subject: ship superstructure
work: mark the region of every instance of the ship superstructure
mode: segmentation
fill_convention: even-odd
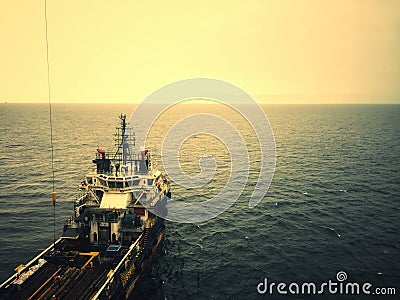
[[[153,161],[149,149],[141,149],[134,153],[135,143],[134,134],[128,126],[125,115],[121,115],[115,138],[116,151],[111,155],[99,148],[93,161],[95,169],[86,175],[79,186],[80,195],[75,202],[73,215],[64,226],[62,236],[45,250],[27,264],[17,267],[14,274],[0,286],[0,297],[12,299],[93,299],[126,299],[132,291],[147,261],[157,248],[162,239],[164,226],[164,218],[167,213],[166,202],[171,196],[170,187],[166,176],[158,170]]]

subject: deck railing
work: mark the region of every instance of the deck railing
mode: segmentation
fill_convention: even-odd
[[[93,300],[97,300],[103,291],[107,288],[108,284],[110,284],[116,274],[118,274],[118,273],[128,257],[132,252],[141,239],[144,233],[142,233],[138,238],[129,248],[129,249],[122,259],[119,263],[114,270],[110,270],[108,277],[106,281],[103,285],[96,293],[91,299]]]
[[[0,285],[0,288],[3,288],[13,280],[17,278],[18,275],[24,272],[34,263],[39,259],[45,254],[58,244],[61,240],[61,238],[58,239],[58,240],[53,243],[34,258],[26,264],[24,268],[20,270],[10,277]]]

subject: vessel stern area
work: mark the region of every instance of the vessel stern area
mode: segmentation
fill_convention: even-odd
[[[50,299],[54,294],[59,299],[119,299],[131,291],[147,260],[158,245],[162,236],[164,227],[164,220],[139,205],[132,205],[123,209],[107,209],[99,207],[86,207],[83,212],[71,220],[59,240],[29,263],[18,267],[15,274],[2,284],[0,291],[0,299]]]

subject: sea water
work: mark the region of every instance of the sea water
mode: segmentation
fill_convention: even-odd
[[[235,203],[227,210],[211,220],[197,224],[185,224],[166,221],[165,240],[157,255],[141,280],[136,296],[154,299],[234,299],[273,298],[280,295],[260,295],[256,287],[267,278],[269,282],[281,283],[324,282],[336,279],[338,272],[346,272],[348,282],[368,282],[381,287],[395,287],[400,294],[400,105],[264,105],[263,109],[268,117],[275,136],[277,160],[275,174],[267,194],[255,208],[248,208],[248,202],[255,185],[260,161],[256,138],[249,126],[237,123],[251,153],[250,158],[249,179],[243,192]],[[20,263],[25,263],[54,241],[53,208],[51,200],[52,178],[48,106],[44,104],[9,104],[0,104],[0,280],[6,279]],[[72,214],[78,185],[85,173],[91,170],[96,148],[113,149],[113,137],[120,113],[131,115],[135,105],[87,104],[53,104],[53,129],[55,180],[57,195],[55,222],[56,238],[60,235],[64,223]],[[199,155],[209,155],[215,158],[218,165],[217,173],[210,184],[200,189],[191,189],[172,184],[172,198],[188,202],[208,200],[226,184],[230,163],[226,148],[215,138],[200,135],[191,139],[182,148],[182,167],[186,173],[197,173]],[[215,111],[220,108],[192,104],[176,107],[174,112],[164,114],[149,144],[155,151],[155,157],[162,169],[159,145],[162,140],[162,132],[175,121],[189,112]],[[308,295],[289,295],[293,298],[309,299]],[[229,112],[224,109],[221,114],[229,117]]]

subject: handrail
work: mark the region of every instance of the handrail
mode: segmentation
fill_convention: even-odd
[[[95,197],[95,200],[99,205],[100,201],[98,197],[91,188],[90,190],[89,188],[90,193]]]
[[[44,250],[29,262],[28,262],[22,270],[22,271],[16,273],[10,277],[0,285],[0,288],[2,288],[7,285],[7,284],[18,276],[18,273],[22,273],[24,271],[40,258],[42,256],[47,252],[50,250],[57,244],[61,241],[61,238],[59,238],[56,242],[51,244],[49,247]]]
[[[109,274],[112,273],[103,285],[91,299],[93,300],[97,300],[100,295],[111,281],[116,273],[118,272],[122,265],[125,261],[128,256],[133,250],[141,239],[144,234],[143,232],[134,243],[130,246],[128,251],[123,258],[119,263],[114,270],[110,270]]]
[[[142,197],[146,190],[147,185],[146,187],[146,185],[142,185],[138,191],[134,193],[140,196],[137,196],[135,195],[136,200],[134,204],[135,205],[139,202],[141,197]]]

